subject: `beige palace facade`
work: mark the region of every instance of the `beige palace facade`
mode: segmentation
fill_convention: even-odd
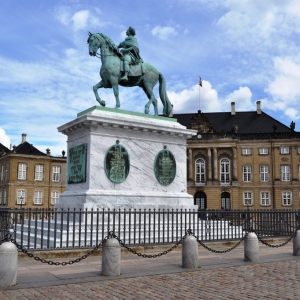
[[[200,209],[243,209],[247,208],[256,209],[294,209],[300,207],[300,133],[294,131],[294,122],[288,127],[261,111],[261,102],[257,101],[257,111],[243,112],[235,112],[235,102],[231,102],[231,112],[209,113],[183,114],[173,115],[181,124],[198,131],[198,135],[188,140],[187,149],[187,175],[188,180],[187,185],[188,193],[194,197],[194,203],[198,205]]]
[[[1,145],[0,162],[0,207],[33,208],[53,208],[58,201],[60,194],[65,191],[66,181],[66,158],[64,154],[60,157],[52,157],[48,148],[45,154],[26,141],[26,134],[22,134],[22,141],[19,146],[15,146],[10,150]]]

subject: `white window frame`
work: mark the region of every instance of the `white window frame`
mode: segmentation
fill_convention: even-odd
[[[281,181],[290,181],[290,175],[291,177],[290,169],[291,171],[290,165],[281,165]]]
[[[22,205],[26,204],[26,190],[22,189],[18,189],[20,190],[17,190],[17,204],[20,205],[21,205],[21,196],[22,198]]]
[[[2,164],[1,167],[0,180],[3,181],[4,177],[4,164]]]
[[[261,190],[260,195],[261,206],[269,206],[271,205],[270,196],[270,192],[268,191],[262,191]]]
[[[300,147],[297,148],[297,153],[300,154]]]
[[[282,205],[285,206],[291,206],[292,204],[292,192],[290,191],[282,191]]]
[[[57,166],[52,166],[52,181],[55,182],[59,182],[61,177],[61,166],[59,166],[55,165]]]
[[[26,180],[27,178],[27,163],[18,163],[18,180]]]
[[[35,190],[34,193],[34,204],[37,205],[42,205],[43,203],[43,191],[39,190]]]
[[[259,167],[260,173],[260,182],[269,182],[270,179],[269,174],[269,166],[267,165],[262,165]]]
[[[51,194],[51,204],[54,205],[58,203],[60,195],[60,192],[56,191],[52,191]]]
[[[35,167],[35,181],[43,181],[44,179],[44,165],[42,164],[36,164]]]
[[[0,205],[2,205],[2,190],[0,190]]]
[[[248,165],[244,166],[243,167],[243,181],[246,182],[251,182],[252,180],[252,167]]]
[[[220,161],[220,184],[223,185],[230,185],[230,160],[227,158],[222,158]]]
[[[9,167],[9,163],[5,163],[5,169],[4,172],[5,170],[4,179],[5,180],[7,181],[8,179],[8,173]]]
[[[243,196],[244,206],[253,206],[253,193],[250,191],[245,191],[244,193],[243,191]]]
[[[290,154],[290,148],[288,147],[281,147],[280,150],[280,154]]]
[[[242,155],[251,155],[252,153],[251,148],[242,148]]]
[[[7,191],[5,188],[3,191],[3,205],[7,205]]]
[[[204,160],[200,158],[195,161],[195,180],[196,184],[205,184],[205,160]]]
[[[269,154],[269,149],[267,148],[259,148],[259,154],[261,155],[265,155]]]

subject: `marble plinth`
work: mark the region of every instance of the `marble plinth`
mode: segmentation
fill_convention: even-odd
[[[57,208],[72,208],[83,209],[102,208],[106,209],[143,208],[169,208],[198,209],[193,203],[193,197],[187,193],[186,162],[187,158],[186,151],[186,139],[196,134],[196,130],[188,130],[174,119],[170,118],[150,116],[143,114],[95,106],[79,114],[76,119],[58,128],[59,131],[68,136],[68,156],[70,150],[82,145],[87,145],[86,168],[85,181],[76,183],[68,183],[65,191],[61,196]],[[130,169],[127,177],[122,183],[114,183],[106,176],[105,167],[105,156],[109,148],[118,142],[127,150],[130,160]],[[154,162],[157,155],[165,146],[176,158],[176,174],[173,182],[168,185],[161,185],[155,176],[154,169]]]

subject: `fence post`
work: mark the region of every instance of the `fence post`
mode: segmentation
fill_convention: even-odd
[[[0,245],[0,287],[8,287],[16,284],[17,282],[17,274],[18,254],[17,247],[11,242],[5,242]]]
[[[293,239],[293,255],[296,256],[300,256],[300,230],[297,230],[295,237]]]
[[[191,235],[187,235],[183,241],[182,244],[182,267],[184,268],[197,269],[198,267],[198,245],[197,241],[195,237]]]
[[[105,240],[103,244],[102,255],[102,275],[107,276],[115,276],[120,275],[121,271],[121,248],[119,243],[117,239],[113,238],[108,238],[110,239]]]
[[[255,262],[259,262],[259,250],[258,239],[255,233],[251,232],[250,232],[245,236],[244,245],[244,260],[246,261]]]

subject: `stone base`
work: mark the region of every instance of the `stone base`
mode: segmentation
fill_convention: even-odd
[[[84,165],[84,158],[80,158],[80,168],[86,170],[84,174],[80,174],[81,178],[86,178],[80,182],[74,183],[67,174],[66,192],[61,195],[57,208],[79,208],[84,209],[98,208],[111,209],[138,208],[198,209],[193,203],[193,197],[187,193],[186,164],[187,160],[186,149],[186,139],[196,134],[196,130],[188,130],[174,119],[170,118],[153,116],[114,109],[103,108],[96,106],[78,114],[76,119],[58,128],[58,130],[68,136],[68,166],[70,161],[70,149],[86,149],[86,165]],[[106,174],[105,163],[107,151],[118,142],[127,151],[130,162],[128,175],[125,180],[119,183],[112,182]],[[176,172],[174,180],[166,185],[161,184],[154,173],[156,156],[165,148],[172,153],[176,161]],[[72,173],[69,167],[68,172]]]

